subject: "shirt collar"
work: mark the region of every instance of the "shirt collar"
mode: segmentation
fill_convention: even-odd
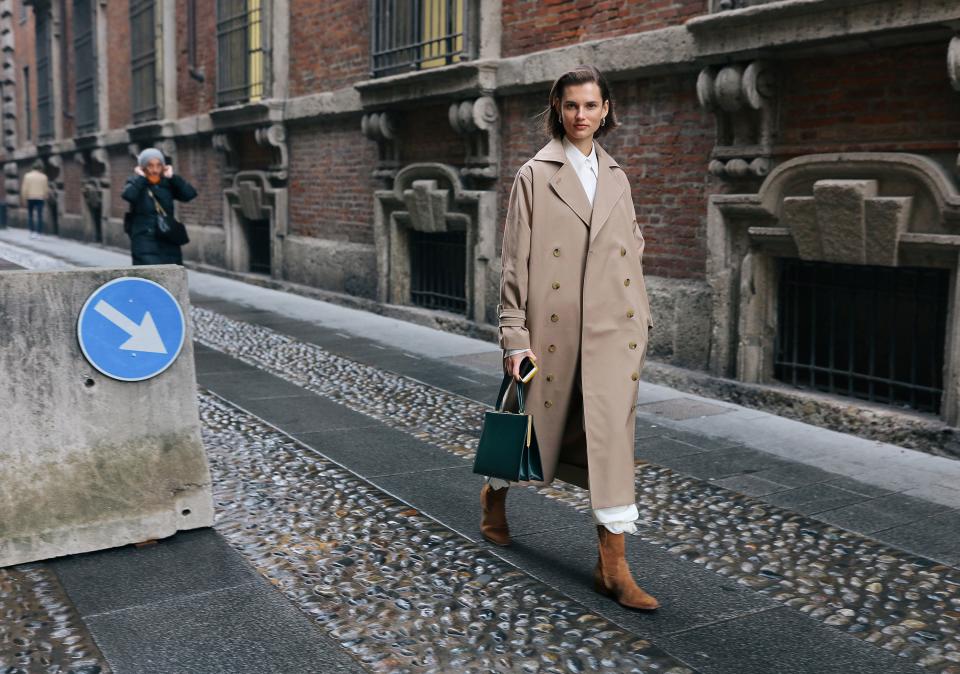
[[[592,144],[590,154],[586,156],[564,136],[562,142],[565,153],[568,159],[574,167],[578,169],[585,165],[592,169],[595,174],[598,174],[598,161],[596,149],[596,145]]]

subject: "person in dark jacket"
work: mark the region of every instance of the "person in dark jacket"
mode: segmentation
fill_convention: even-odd
[[[121,197],[130,204],[131,223],[128,233],[131,239],[132,265],[167,264],[183,264],[181,246],[158,238],[156,229],[157,203],[171,219],[174,214],[174,200],[186,202],[198,196],[195,188],[179,175],[175,175],[171,165],[165,165],[163,154],[157,149],[149,148],[142,151],[138,157],[138,165],[134,170],[134,175],[127,179]]]

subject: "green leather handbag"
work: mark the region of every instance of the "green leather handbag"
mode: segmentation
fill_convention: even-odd
[[[540,453],[531,415],[524,413],[523,384],[516,382],[517,413],[503,410],[510,385],[515,380],[509,375],[505,375],[498,397],[495,410],[486,413],[473,469],[473,473],[514,481],[543,481],[543,474]]]

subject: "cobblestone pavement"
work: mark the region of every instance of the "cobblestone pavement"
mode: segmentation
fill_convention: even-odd
[[[652,644],[622,630],[474,544],[245,413],[209,395],[200,394],[201,415],[215,489],[218,530],[279,589],[373,672],[575,672],[590,671],[691,673],[689,669]]]
[[[640,463],[637,468],[638,502],[643,519],[639,536],[677,555],[758,591],[825,623],[914,662],[935,673],[960,674],[960,573],[957,569],[917,557],[875,541],[658,466]],[[411,379],[348,360],[262,327],[233,320],[205,309],[193,308],[194,337],[203,344],[226,353],[462,457],[473,455],[485,406]],[[584,512],[589,509],[588,495],[582,490],[559,482],[539,492]]]
[[[0,569],[0,671],[4,674],[30,674],[34,672],[49,674],[107,674],[110,669],[53,572],[38,563]]]

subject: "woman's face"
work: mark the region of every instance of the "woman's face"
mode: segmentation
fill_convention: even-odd
[[[162,162],[157,159],[150,159],[147,164],[143,169],[146,176],[150,182],[155,183],[159,182],[163,172],[164,167]]]
[[[571,141],[591,139],[601,124],[608,111],[609,103],[602,100],[600,88],[596,82],[588,82],[581,84],[568,85],[564,90],[560,104],[561,108],[561,117],[565,134]]]

